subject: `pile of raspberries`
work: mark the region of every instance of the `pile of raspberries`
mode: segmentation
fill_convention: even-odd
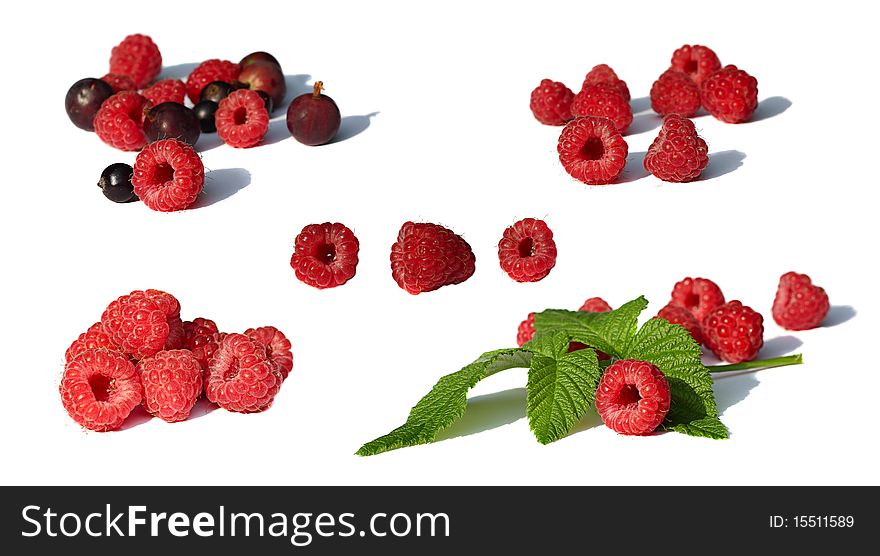
[[[220,333],[214,321],[202,318],[182,322],[180,316],[180,304],[173,295],[157,290],[134,291],[111,302],[96,323],[74,340],[65,353],[65,366],[59,389],[63,406],[73,420],[86,429],[102,432],[118,429],[134,409],[141,404],[149,414],[170,423],[186,420],[199,397],[204,394],[208,401],[232,412],[247,413],[260,412],[269,408],[293,366],[291,344],[282,332],[271,326],[249,329],[242,333]]]
[[[673,53],[670,66],[654,83],[650,92],[651,107],[663,118],[661,130],[649,148],[644,161],[645,169],[660,179],[669,182],[685,182],[697,179],[709,163],[707,143],[698,135],[691,119],[702,106],[713,116],[726,123],[739,123],[747,121],[757,108],[757,79],[733,65],[722,66],[718,57],[709,47],[698,45],[684,45]],[[565,126],[559,138],[557,148],[560,162],[571,176],[589,185],[601,185],[613,182],[623,171],[628,153],[628,146],[622,135],[633,121],[629,88],[608,65],[601,64],[594,67],[586,76],[579,93],[575,94],[561,82],[545,79],[531,93],[530,108],[536,119],[543,124]]]

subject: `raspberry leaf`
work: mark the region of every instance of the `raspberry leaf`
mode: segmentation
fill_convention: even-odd
[[[627,346],[637,330],[637,319],[649,302],[641,296],[613,311],[602,313],[593,313],[578,311],[556,310],[548,310],[535,314],[535,326],[536,334],[549,331],[562,330],[569,334],[571,339],[595,348],[615,357],[622,358]]]

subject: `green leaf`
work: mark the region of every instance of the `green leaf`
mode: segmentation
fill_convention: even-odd
[[[428,394],[423,397],[411,410],[406,423],[389,433],[363,445],[356,453],[362,456],[374,455],[398,448],[433,442],[440,431],[448,427],[465,412],[467,401],[467,392],[481,380],[503,370],[516,367],[528,367],[533,357],[531,352],[517,348],[492,351],[485,353],[474,362],[457,372],[449,374],[441,378]]]
[[[560,330],[567,332],[571,339],[595,348],[615,357],[622,358],[627,346],[637,329],[638,316],[647,307],[648,301],[642,296],[613,311],[604,313],[591,313],[579,311],[548,310],[535,314],[535,334]]]

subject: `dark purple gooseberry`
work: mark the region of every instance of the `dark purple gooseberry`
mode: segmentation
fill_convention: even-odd
[[[192,110],[177,102],[165,102],[148,109],[145,114],[143,128],[149,142],[171,138],[180,140],[194,146],[200,135],[200,122]]]
[[[322,145],[328,143],[337,135],[341,122],[341,116],[337,105],[330,97],[321,93],[324,84],[319,81],[315,83],[313,93],[301,95],[295,98],[288,107],[287,116],[287,126],[292,136],[301,143],[312,146]]]
[[[113,95],[113,88],[107,83],[97,78],[85,78],[78,81],[71,86],[66,94],[65,103],[66,112],[72,123],[81,129],[88,131],[94,131],[94,117],[104,101]]]
[[[254,63],[268,62],[275,65],[280,69],[280,64],[274,56],[266,52],[259,51],[246,55],[240,62],[240,68],[243,68]]]

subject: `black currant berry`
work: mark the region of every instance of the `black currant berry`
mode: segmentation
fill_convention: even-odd
[[[267,112],[271,115],[274,109],[272,98],[265,92],[261,90],[256,90],[257,94],[263,99]]]
[[[204,101],[209,100],[218,103],[237,88],[233,85],[223,81],[213,81],[205,86],[200,93],[199,101]]]
[[[148,141],[153,142],[158,140],[174,138],[194,146],[200,135],[200,122],[192,110],[177,102],[165,102],[146,110],[145,115],[143,129]]]
[[[216,133],[215,114],[219,106],[218,103],[208,100],[205,101],[202,101],[195,105],[192,110],[198,121],[202,133]]]
[[[94,131],[93,120],[102,103],[113,94],[113,89],[109,84],[99,79],[91,78],[86,78],[78,81],[69,88],[65,100],[65,109],[72,123],[83,130]]]
[[[98,186],[102,189],[104,195],[113,202],[120,203],[125,203],[140,200],[134,193],[131,181],[133,173],[133,169],[130,165],[123,163],[114,163],[104,169],[98,182]]]

